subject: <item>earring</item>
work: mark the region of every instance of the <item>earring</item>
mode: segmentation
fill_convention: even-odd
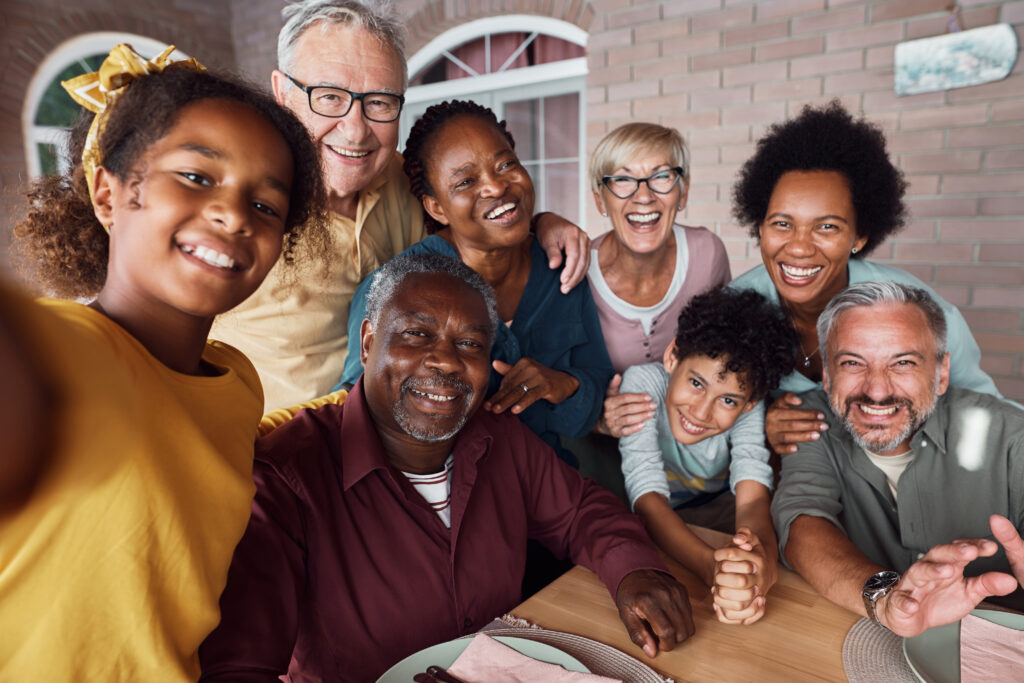
[[[857,254],[859,250],[857,247],[853,247],[851,250],[851,254],[853,254],[853,255]]]
[[[684,209],[684,207],[680,205],[680,206],[677,207],[678,212],[679,211],[683,211]]]
[[[607,212],[602,212],[601,216],[606,217],[608,216]]]

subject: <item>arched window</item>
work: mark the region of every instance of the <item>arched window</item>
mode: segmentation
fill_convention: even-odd
[[[580,225],[585,216],[585,85],[587,70],[585,51],[587,34],[577,26],[557,19],[525,15],[508,15],[482,19],[463,24],[438,36],[409,59],[410,86],[401,120],[400,139],[404,142],[414,121],[432,104],[452,99],[468,99],[493,109],[499,119],[505,118],[516,141],[517,152],[533,179],[537,195],[537,210],[553,211]]]
[[[61,87],[61,82],[82,74],[97,70],[111,48],[121,43],[128,43],[143,56],[150,59],[166,49],[166,44],[140,35],[116,32],[98,32],[77,36],[63,43],[50,53],[37,69],[30,83],[24,103],[22,117],[27,167],[31,177],[65,171],[70,163],[62,154],[69,129],[74,125],[81,109]],[[174,58],[179,59],[187,57],[176,50]]]

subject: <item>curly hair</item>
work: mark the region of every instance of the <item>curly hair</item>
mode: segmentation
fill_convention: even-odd
[[[324,253],[328,243],[326,197],[317,150],[301,122],[268,95],[231,77],[186,69],[173,64],[161,73],[143,76],[133,81],[113,106],[99,144],[105,168],[122,181],[137,172],[147,150],[173,127],[182,108],[202,99],[224,99],[238,102],[253,108],[278,130],[292,152],[293,175],[282,253],[286,263],[294,260],[298,246],[311,256]],[[40,178],[27,191],[28,207],[26,216],[15,225],[13,235],[22,270],[52,295],[68,298],[94,298],[106,280],[109,238],[94,214],[81,161],[82,152],[93,114],[84,110],[69,137],[68,154],[75,164],[66,175]]]
[[[492,125],[503,134],[512,149],[515,150],[515,142],[504,120],[499,121],[493,111],[488,108],[471,101],[452,100],[430,106],[412,127],[403,152],[404,160],[403,169],[410,182],[410,190],[417,199],[422,201],[423,196],[436,196],[427,178],[426,161],[431,157],[433,140],[446,123],[455,118],[462,116],[475,117]],[[432,234],[445,227],[438,223],[424,210],[425,227],[428,233]]]
[[[771,195],[780,177],[789,171],[836,171],[845,176],[850,186],[858,236],[867,237],[867,242],[854,258],[862,258],[905,224],[908,215],[903,200],[907,185],[902,173],[888,158],[884,134],[877,126],[863,119],[854,119],[836,99],[822,108],[804,107],[800,115],[789,121],[773,124],[758,142],[755,154],[745,163],[733,188],[733,215],[740,223],[748,226],[751,235],[759,240],[759,228],[766,215]]]
[[[745,387],[749,387],[752,401],[757,401],[776,388],[783,377],[793,370],[797,339],[782,310],[754,290],[735,290],[720,287],[694,297],[679,316],[675,341],[675,357],[680,360],[696,355],[725,359],[725,371],[737,374]]]

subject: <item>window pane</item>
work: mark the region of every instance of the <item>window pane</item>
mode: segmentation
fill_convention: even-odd
[[[38,107],[35,120],[35,125],[69,127],[73,126],[81,110],[80,106],[74,102],[61,85],[61,81],[70,79],[82,74],[98,70],[107,54],[103,53],[91,56],[68,65],[47,87]]]
[[[580,221],[578,214],[579,204],[579,193],[580,183],[578,162],[566,162],[545,164],[545,205],[539,209],[553,212],[578,225]]]
[[[579,93],[569,93],[568,94],[544,98],[544,158],[551,159],[579,157]]]
[[[516,143],[516,151],[520,159],[525,162],[541,158],[539,123],[540,100],[521,100],[505,103],[505,116],[508,127]]]

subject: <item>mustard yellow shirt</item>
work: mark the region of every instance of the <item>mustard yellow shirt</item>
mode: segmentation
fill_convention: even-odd
[[[326,269],[322,263],[278,263],[255,294],[230,312],[217,318],[210,338],[222,340],[243,351],[257,368],[265,393],[265,412],[292,406],[329,393],[341,377],[348,346],[347,326],[350,301],[359,283],[370,273],[425,236],[421,204],[410,193],[408,181],[402,170],[402,158],[398,153],[371,185],[359,193],[356,220],[334,214],[331,229],[334,241]]]
[[[224,371],[218,377],[197,377],[174,372],[156,359],[133,337],[107,317],[81,304],[63,301],[34,302],[6,296],[2,306],[57,388],[50,426],[54,441],[40,480],[25,505],[0,518],[0,681],[196,681],[200,673],[197,647],[219,621],[219,601],[234,548],[247,525],[254,488],[251,478],[254,442],[263,404],[256,371],[240,352],[218,342],[209,342],[202,358]]]

